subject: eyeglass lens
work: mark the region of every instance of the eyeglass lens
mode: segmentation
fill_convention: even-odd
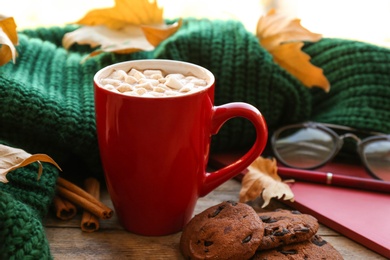
[[[275,154],[282,163],[291,167],[305,169],[315,168],[321,166],[333,157],[337,151],[340,139],[336,136],[321,129],[313,128],[305,128],[298,127],[294,128],[288,128],[279,133],[273,140],[273,147]],[[363,160],[370,172],[380,179],[390,181],[390,140],[376,140],[375,137],[372,141],[362,142],[361,155]]]
[[[333,154],[336,148],[336,144],[337,140],[329,134],[321,130],[312,128],[292,128],[281,132],[276,138],[273,145],[276,152],[279,156],[279,158],[284,163],[292,167],[308,169],[309,168],[313,168],[318,166],[329,159]]]
[[[379,141],[371,142],[365,145],[362,151],[365,158],[368,169],[378,177],[383,180],[390,181],[390,140],[381,140]]]

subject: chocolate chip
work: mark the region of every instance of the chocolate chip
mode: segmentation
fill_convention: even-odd
[[[309,233],[310,231],[310,229],[306,227],[302,227],[298,228],[295,228],[294,231],[296,232]]]
[[[209,218],[212,218],[217,216],[225,207],[224,205],[220,205],[214,212],[208,215]]]
[[[296,210],[292,210],[291,213],[294,214],[299,215],[302,213],[300,211]]]
[[[288,230],[284,228],[283,229],[282,231],[276,231],[272,234],[275,236],[283,236],[289,233],[289,230]]]
[[[243,239],[242,242],[243,243],[247,243],[252,239],[252,235],[249,235]]]
[[[294,255],[298,253],[298,251],[294,249],[289,249],[291,250],[278,250],[279,252],[285,255]]]
[[[312,243],[320,247],[326,244],[328,243],[326,241],[321,239],[320,237],[316,236],[314,236],[311,241],[312,241]]]
[[[264,222],[268,221],[271,217],[269,216],[259,216],[260,219]]]
[[[265,223],[273,223],[278,221],[270,216],[259,216],[261,220]]]
[[[204,241],[204,246],[207,247],[212,245],[214,243],[211,241]]]

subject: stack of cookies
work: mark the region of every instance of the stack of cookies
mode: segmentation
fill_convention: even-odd
[[[328,243],[316,234],[319,227],[317,219],[308,214],[302,214],[298,211],[282,210],[278,210],[271,212],[263,212],[259,213],[247,204],[229,201],[226,201],[209,208],[193,217],[183,230],[180,241],[180,246],[182,253],[186,259],[254,259],[258,260],[283,259],[343,259],[339,252]]]

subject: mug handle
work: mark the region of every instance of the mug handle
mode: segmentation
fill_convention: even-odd
[[[249,104],[241,102],[234,102],[218,106],[214,106],[211,127],[211,135],[216,135],[224,123],[228,120],[235,117],[242,117],[248,119],[254,126],[256,130],[256,140],[255,142],[248,152],[234,162],[218,170],[211,172],[206,172],[203,178],[202,184],[199,194],[202,197],[206,195],[223,183],[237,175],[249,166],[263,151],[267,143],[268,135],[268,129],[264,118],[257,108]]]

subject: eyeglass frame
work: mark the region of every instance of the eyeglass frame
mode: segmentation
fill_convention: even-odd
[[[283,164],[291,168],[299,169],[303,169],[310,170],[322,167],[335,158],[340,151],[344,144],[344,139],[351,138],[356,141],[357,152],[366,170],[376,179],[381,179],[367,166],[369,165],[366,156],[364,155],[363,148],[369,143],[375,141],[380,141],[385,140],[390,141],[390,134],[386,134],[378,132],[361,130],[346,126],[339,125],[333,124],[309,121],[301,123],[288,125],[279,128],[272,134],[271,141],[271,148],[275,157]],[[324,132],[329,134],[337,143],[335,145],[329,157],[319,164],[314,166],[306,167],[299,167],[293,166],[284,161],[279,154],[276,149],[276,138],[284,131],[288,129],[292,129],[294,128],[299,128],[303,129],[308,128],[315,129],[319,129]],[[371,136],[364,138],[359,138],[356,134],[348,132],[350,131],[358,133]],[[331,129],[339,130],[348,131],[347,133],[340,135]]]

